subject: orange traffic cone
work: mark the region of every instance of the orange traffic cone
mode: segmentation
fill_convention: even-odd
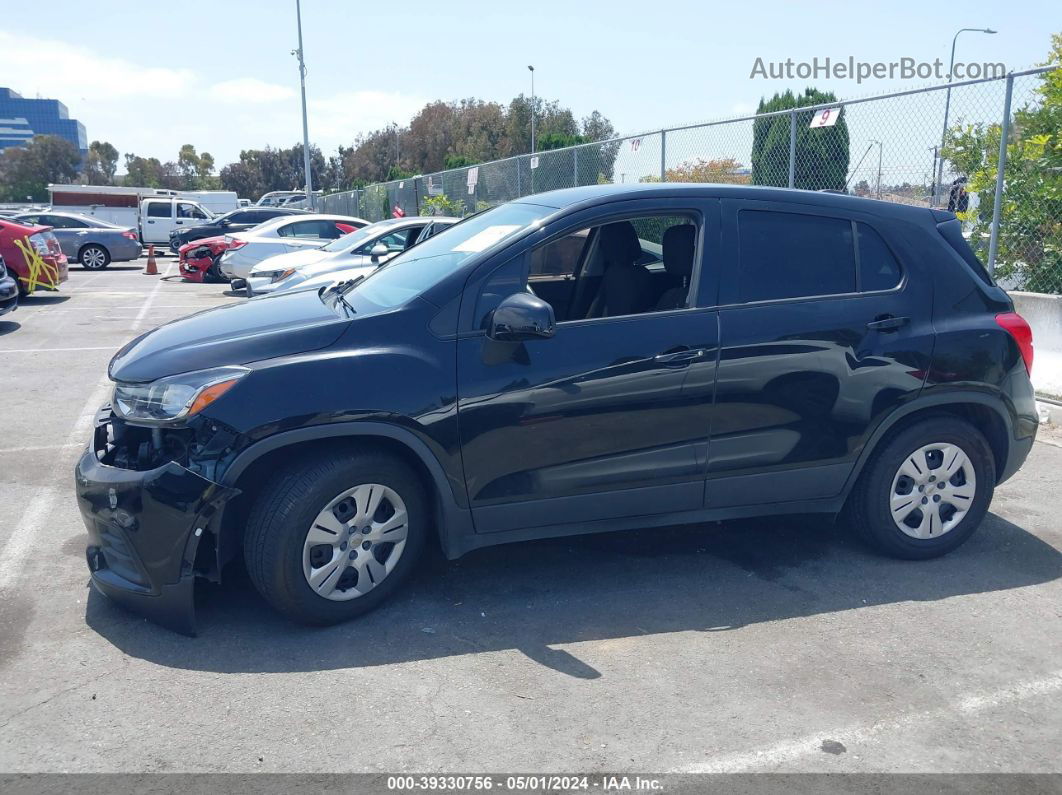
[[[154,253],[154,245],[149,245],[148,252],[148,258],[143,275],[158,275],[158,271]]]

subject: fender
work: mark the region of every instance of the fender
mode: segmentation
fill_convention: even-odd
[[[854,486],[864,467],[877,448],[879,442],[897,423],[917,412],[936,407],[945,407],[958,404],[976,404],[992,410],[1005,424],[1008,449],[1005,459],[1009,457],[1010,446],[1014,439],[1014,425],[1013,408],[1009,414],[1001,408],[1009,403],[1001,390],[990,393],[972,390],[959,389],[940,392],[935,391],[928,395],[924,392],[913,400],[894,410],[881,421],[865,444],[840,494],[846,499]]]
[[[267,437],[242,450],[226,469],[220,479],[222,485],[231,486],[250,465],[262,456],[275,450],[306,441],[356,436],[383,437],[400,443],[422,463],[432,480],[437,498],[437,525],[441,546],[448,559],[459,557],[469,546],[466,537],[475,533],[470,510],[458,506],[453,489],[439,461],[425,443],[409,430],[392,424],[373,421],[350,421],[311,426],[282,432]]]

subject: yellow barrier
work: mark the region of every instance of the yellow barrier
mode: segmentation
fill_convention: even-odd
[[[27,291],[31,292],[38,287],[54,290],[59,289],[59,271],[58,266],[47,263],[36,250],[33,246],[20,239],[15,239],[13,243],[22,251],[29,268],[29,277],[20,276],[19,280],[23,282]]]

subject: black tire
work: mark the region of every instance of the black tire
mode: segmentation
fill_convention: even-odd
[[[204,282],[211,283],[227,283],[228,280],[225,279],[221,272],[219,262],[220,254],[212,259],[211,264],[204,275]]]
[[[106,268],[111,262],[111,256],[106,248],[97,244],[89,244],[82,247],[78,253],[78,260],[84,270],[101,270]]]
[[[948,415],[938,415],[923,419],[893,435],[870,459],[849,499],[845,512],[845,520],[859,536],[878,550],[893,557],[915,560],[927,559],[943,555],[957,548],[971,536],[982,522],[992,498],[996,481],[995,462],[991,448],[982,434],[969,423]],[[915,538],[901,531],[893,519],[889,508],[894,480],[902,463],[917,450],[937,442],[958,446],[965,453],[975,471],[976,481],[973,500],[964,517],[951,529],[934,538]]]
[[[327,449],[293,462],[265,482],[250,512],[244,536],[244,552],[247,571],[256,588],[275,609],[296,622],[315,625],[335,624],[369,612],[392,595],[412,571],[423,549],[429,529],[428,502],[418,475],[397,458],[377,452],[355,452]],[[355,486],[367,483],[381,484],[395,491],[405,504],[408,516],[406,546],[391,572],[369,592],[347,601],[332,601],[317,594],[307,582],[303,570],[303,549],[306,537],[319,512],[339,494]]]

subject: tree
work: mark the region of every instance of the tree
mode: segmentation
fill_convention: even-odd
[[[834,126],[812,129],[808,127],[814,113],[807,111],[796,113],[796,131],[794,173],[794,187],[811,190],[844,190],[849,163],[849,134],[843,107]],[[788,186],[791,121],[790,114],[774,115],[755,119],[753,128],[752,179],[754,185]],[[787,90],[784,94],[776,94],[769,100],[760,100],[756,115],[820,104],[835,102],[837,97],[831,92],[823,92],[808,87],[801,96]]]
[[[181,187],[186,190],[208,189],[210,185],[210,180],[214,167],[214,158],[209,152],[197,153],[195,147],[191,144],[185,144],[180,149],[177,162],[177,169],[183,183]]]
[[[1018,288],[1050,293],[1062,293],[1062,68],[1040,75],[1035,99],[1014,112],[1006,147],[1007,154],[997,253],[996,275]],[[965,124],[961,122],[949,130],[941,154],[959,174],[967,177],[967,192],[979,195],[978,205],[959,215],[973,225],[969,239],[983,261],[987,261],[999,160],[1000,124]],[[1062,33],[1052,36],[1052,45],[1047,64],[1062,64]]]
[[[84,165],[82,176],[89,185],[109,185],[113,184],[119,156],[118,150],[110,143],[96,140],[91,142]]]
[[[226,190],[236,191],[239,196],[255,200],[266,192],[278,190],[300,190],[305,183],[303,149],[301,143],[287,149],[274,149],[270,147],[260,150],[243,150],[237,163],[227,165],[220,171],[220,184]],[[329,170],[329,165],[318,147],[310,146],[311,177],[315,186],[324,186],[323,177]]]
[[[706,183],[749,184],[751,180],[750,174],[744,171],[742,164],[732,158],[723,158],[708,160],[698,159],[687,161],[674,168],[666,169],[665,174],[666,182]],[[657,181],[652,178],[641,181]]]
[[[176,190],[184,187],[183,180],[177,164],[173,162],[162,163],[157,157],[146,158],[130,153],[125,153],[126,174],[124,181],[125,186],[138,187],[163,188]]]
[[[82,155],[73,144],[65,139],[50,135],[35,135],[24,147],[11,147],[0,152],[0,196],[6,201],[20,202],[27,201],[46,201],[48,197],[48,183],[68,183],[77,178]]]

